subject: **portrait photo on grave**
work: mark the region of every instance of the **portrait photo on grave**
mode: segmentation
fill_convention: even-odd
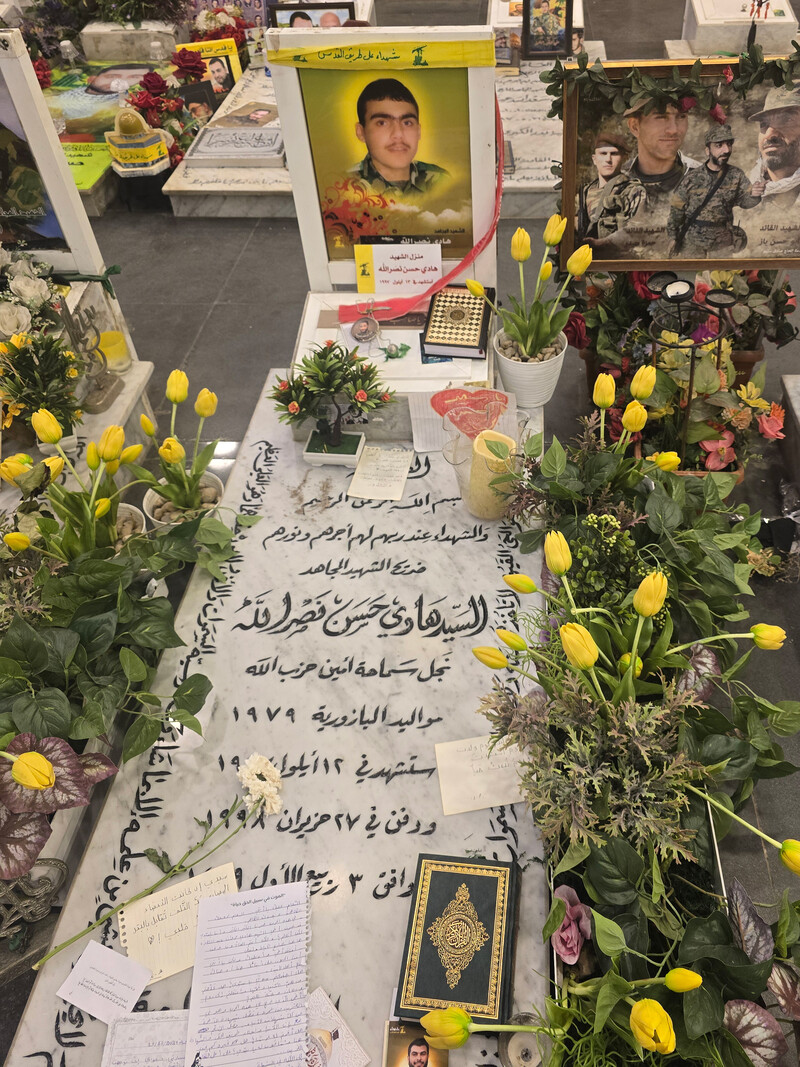
[[[218,97],[228,93],[241,76],[242,68],[236,43],[231,37],[183,44],[179,47],[198,52],[205,63],[206,70],[202,80],[209,82],[211,87]]]
[[[278,119],[278,109],[272,104],[252,100],[246,102],[238,107],[222,114],[217,114],[212,123],[214,127],[237,128],[250,128],[264,126]]]
[[[181,88],[181,96],[192,118],[197,122],[198,129],[209,123],[220,103],[219,96],[214,91],[209,81],[202,81],[186,85]]]
[[[269,9],[269,25],[280,28],[292,28],[303,29],[318,28],[329,29],[341,27],[348,19],[355,19],[355,2],[344,3],[311,3],[271,5]]]
[[[392,1021],[386,1024],[385,1046],[383,1064],[387,1067],[447,1067],[448,1059],[448,1051],[433,1049],[429,1044],[423,1028],[418,1024],[402,1021]]]
[[[389,71],[300,70],[300,84],[328,252],[331,259],[353,259],[353,247],[363,236],[420,237],[440,240],[444,259],[462,258],[473,246],[468,77],[466,68],[432,68]]]
[[[51,86],[45,92],[45,98],[51,115],[58,128],[70,135],[85,134],[100,135],[113,127],[120,100],[150,72],[156,68],[153,63],[121,62],[115,63],[87,63],[79,67],[58,67],[53,70]]]
[[[796,266],[800,260],[800,81],[789,88],[763,84],[752,87],[743,99],[728,88],[723,73],[728,61],[703,60],[699,95],[670,96],[658,87],[651,94],[647,88],[614,104],[614,94],[585,99],[579,88],[564,97],[564,203],[575,204],[561,248],[562,262],[583,242],[593,247],[593,266],[599,269],[661,269],[677,262],[691,267],[760,266]],[[641,64],[650,78],[669,77],[672,69],[660,64]],[[603,64],[612,83],[615,71],[630,71],[629,65]],[[689,76],[690,64],[678,64],[680,76]]]
[[[554,57],[572,54],[572,14],[573,0],[523,0],[523,57],[528,59]]]

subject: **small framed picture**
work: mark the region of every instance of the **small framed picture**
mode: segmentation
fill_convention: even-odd
[[[523,0],[523,57],[530,59],[541,59],[569,55],[572,51],[572,14],[573,0]]]
[[[220,99],[211,86],[210,81],[202,81],[185,85],[181,90],[181,95],[185,102],[186,108],[201,129],[210,120],[220,103]]]
[[[320,28],[331,29],[343,26],[345,21],[355,19],[355,3],[351,1],[343,3],[313,3],[273,5],[269,8],[269,23],[272,27],[305,29]]]

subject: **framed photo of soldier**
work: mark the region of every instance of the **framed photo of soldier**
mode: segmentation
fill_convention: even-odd
[[[573,0],[523,0],[522,56],[528,59],[541,59],[572,55],[572,18]]]
[[[593,248],[593,266],[599,270],[660,269],[680,264],[686,267],[797,266],[800,261],[800,83],[789,88],[763,84],[750,88],[744,100],[729,88],[724,75],[728,60],[703,60],[700,80],[714,106],[703,108],[692,94],[676,99],[675,105],[660,106],[643,89],[627,107],[619,97],[598,94],[588,101],[579,86],[564,95],[563,205],[573,205],[560,251],[563,264],[575,248],[586,242]],[[676,66],[681,77],[689,78],[692,64],[637,63],[639,77],[668,78]],[[603,64],[611,82],[632,72],[629,64]]]

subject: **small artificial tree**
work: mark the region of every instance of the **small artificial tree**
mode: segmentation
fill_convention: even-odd
[[[324,345],[317,345],[312,353],[304,358],[297,371],[276,384],[271,395],[279,412],[280,420],[291,424],[300,423],[310,418],[317,420],[316,428],[326,447],[336,448],[342,444],[342,420],[346,414],[368,413],[392,401],[393,393],[387,390],[379,379],[377,366],[358,356],[358,348],[350,349],[328,340]]]

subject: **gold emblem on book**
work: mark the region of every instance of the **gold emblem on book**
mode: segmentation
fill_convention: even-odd
[[[490,938],[470,899],[467,886],[463,883],[456,892],[455,898],[446,906],[442,915],[435,919],[427,932],[437,950],[442,964],[445,969],[448,986],[452,989],[457,985],[463,972],[469,965],[475,954]]]

